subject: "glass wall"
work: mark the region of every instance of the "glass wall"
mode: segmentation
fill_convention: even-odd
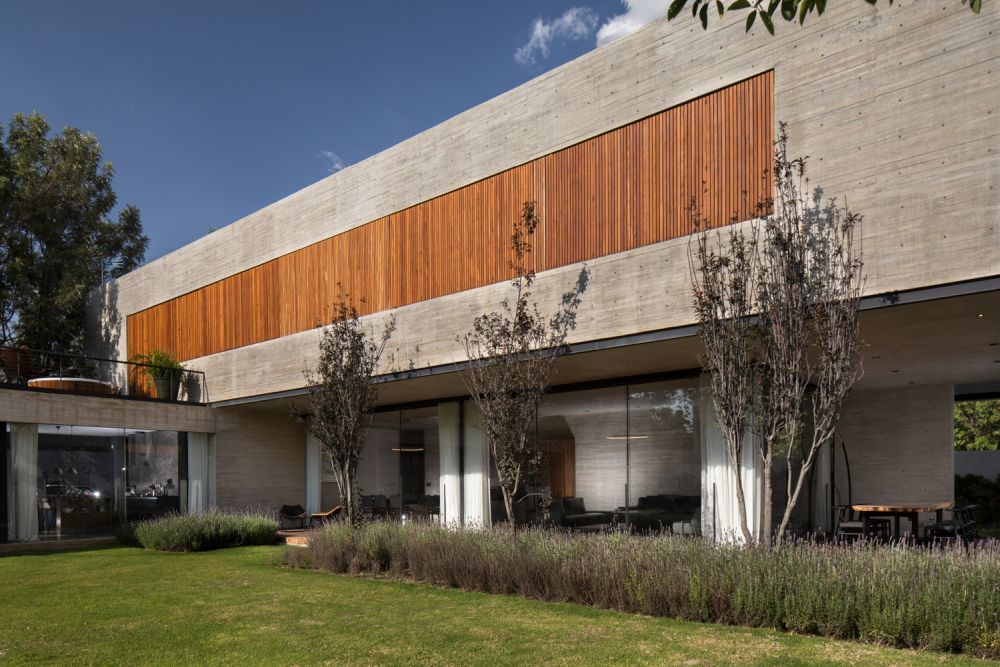
[[[630,386],[628,395],[629,449],[629,505],[625,519],[631,528],[638,530],[669,530],[676,533],[696,534],[700,529],[701,481],[701,452],[697,413],[698,387],[688,379]]]
[[[700,531],[701,481],[701,453],[698,414],[698,380],[684,379],[549,394],[538,409],[534,436],[544,455],[539,472],[519,495],[514,509],[517,523],[541,523],[579,530],[592,530],[615,527],[638,531],[662,530],[691,535]],[[491,473],[491,512],[494,523],[508,520],[494,469]]]
[[[626,413],[626,387],[621,386],[549,395],[538,409],[536,433],[539,445],[544,454],[538,498],[544,512],[544,504],[551,498],[548,519],[557,525],[578,529],[607,526],[616,522],[616,514],[627,507],[627,459],[628,437]]]
[[[182,511],[181,496],[184,434],[176,432],[64,425],[7,424],[5,428],[4,461],[4,499],[7,510],[5,540],[14,541],[110,536],[119,523]]]
[[[367,441],[359,463],[358,477],[363,513],[370,517],[403,520],[419,520],[436,519],[440,508],[439,475],[438,417],[436,405],[424,408],[376,413],[368,433]]]
[[[521,524],[555,525],[575,530],[599,530],[612,527],[636,531],[668,531],[690,535],[700,532],[701,488],[701,449],[698,412],[699,380],[690,378],[551,393],[538,408],[531,436],[543,454],[540,466],[520,488],[514,503],[514,520]],[[441,441],[438,406],[382,412],[374,415],[359,465],[358,480],[363,511],[368,517],[398,520],[438,520],[441,513]],[[480,456],[481,434],[470,415],[477,410],[470,401],[464,407],[454,404],[445,425],[455,441],[447,454],[451,483],[459,485],[452,501],[459,505],[450,516],[464,518],[465,522],[498,524],[509,520],[493,462],[471,475],[469,459]],[[482,475],[489,469],[488,497]],[[325,482],[335,482],[328,470]]]

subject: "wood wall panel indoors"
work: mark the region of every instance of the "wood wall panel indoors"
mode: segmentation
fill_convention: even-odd
[[[330,320],[332,305],[342,293],[366,300],[358,309],[365,315],[509,279],[510,231],[525,201],[536,200],[540,219],[532,260],[538,272],[690,234],[687,206],[694,195],[703,214],[715,225],[752,218],[755,204],[771,193],[770,165],[774,132],[774,73],[770,71],[368,223],[129,316],[127,328],[129,355],[163,348],[186,360],[300,332]]]

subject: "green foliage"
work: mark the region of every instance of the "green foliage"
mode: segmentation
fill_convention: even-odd
[[[239,546],[265,545],[274,543],[279,523],[271,517],[259,514],[211,511],[202,514],[172,515],[135,523],[132,529],[135,541],[144,548],[162,551],[187,552],[204,551]],[[119,531],[120,538],[125,537],[125,543],[129,543],[128,531]]]
[[[667,14],[668,20],[674,20],[690,3],[692,13],[702,24],[703,29],[707,29],[710,14],[714,13],[721,18],[725,12],[747,12],[745,31],[749,32],[758,16],[768,32],[774,36],[774,21],[779,18],[787,22],[797,22],[801,25],[805,23],[806,19],[813,14],[822,15],[826,8],[826,0],[735,0],[726,4],[720,0],[672,0],[668,7]],[[979,14],[981,10],[982,0],[961,0],[963,5],[967,4],[973,13]],[[868,4],[875,5],[878,0],[865,0]],[[895,0],[888,0],[890,7]]]
[[[956,505],[976,505],[975,515],[978,529],[982,535],[984,531],[990,532],[1000,529],[1000,478],[992,480],[979,475],[970,474],[962,476],[956,474],[954,483]]]
[[[959,451],[976,450],[1000,450],[1000,399],[986,400],[957,402],[954,409],[955,449]]]
[[[358,310],[343,297],[334,306],[334,319],[323,330],[320,342],[320,352],[316,368],[304,373],[310,392],[308,406],[304,414],[293,412],[294,416],[302,421],[309,432],[321,443],[328,467],[334,474],[340,493],[340,504],[346,508],[348,523],[354,525],[360,522],[360,516],[357,471],[378,394],[373,379],[377,373],[387,345],[397,325],[394,316],[387,321],[380,335],[362,325]]]
[[[119,211],[116,218],[110,217],[118,202],[112,187],[113,166],[103,160],[101,146],[94,135],[70,127],[50,137],[50,128],[41,114],[13,115],[4,138],[0,125],[0,344],[14,343],[49,351],[79,352],[83,345],[88,294],[104,280],[118,277],[142,263],[148,240],[143,233],[139,210],[130,204]]]
[[[159,349],[155,349],[148,354],[137,354],[132,357],[131,361],[137,363],[146,365],[140,371],[154,381],[157,379],[170,376],[170,374],[183,370],[184,366],[172,355],[168,352]]]
[[[932,549],[858,543],[850,546],[796,542],[777,548],[717,546],[703,540],[670,536],[630,536],[622,533],[584,534],[539,530],[450,530],[431,525],[403,525],[381,522],[354,530],[335,524],[311,539],[308,548],[288,550],[284,561],[290,566],[356,574],[384,575],[462,589],[581,604],[642,614],[783,630],[892,645],[1000,657],[1000,542]]]

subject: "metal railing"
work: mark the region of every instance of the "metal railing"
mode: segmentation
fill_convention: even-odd
[[[186,403],[205,404],[209,403],[207,385],[204,373],[200,371],[169,368],[134,362],[99,358],[80,355],[36,350],[23,347],[0,347],[0,386],[90,395],[127,397]]]

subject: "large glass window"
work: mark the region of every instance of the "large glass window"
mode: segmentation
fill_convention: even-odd
[[[124,511],[129,521],[148,518],[172,512],[182,512],[179,469],[181,442],[180,434],[172,431],[146,431],[128,430],[125,436],[125,488]]]
[[[690,535],[700,531],[701,468],[697,380],[685,379],[548,394],[538,410],[534,435],[544,455],[538,475],[526,483],[515,504],[515,522],[538,523],[580,530],[593,530],[615,527],[638,531],[669,531]],[[491,464],[491,502],[493,523],[507,520],[495,468]]]
[[[373,417],[366,444],[359,462],[358,477],[363,512],[370,517],[403,520],[437,519],[440,505],[439,476],[438,418],[436,405],[425,408],[377,413]]]
[[[628,439],[626,405],[626,391],[624,387],[610,387],[583,391],[548,395],[538,411],[536,433],[544,458],[538,487],[543,504],[550,497],[548,520],[556,525],[577,529],[593,529],[612,525],[627,506],[627,453]]]
[[[693,534],[700,530],[701,482],[700,469],[701,458],[697,408],[698,388],[689,379],[628,386],[628,413],[629,505],[626,520],[633,531],[668,530],[676,533]]]
[[[65,425],[7,424],[4,458],[5,502],[7,509],[7,539],[15,541],[110,536],[118,524],[184,510],[181,502],[182,488],[183,435],[176,432]]]

